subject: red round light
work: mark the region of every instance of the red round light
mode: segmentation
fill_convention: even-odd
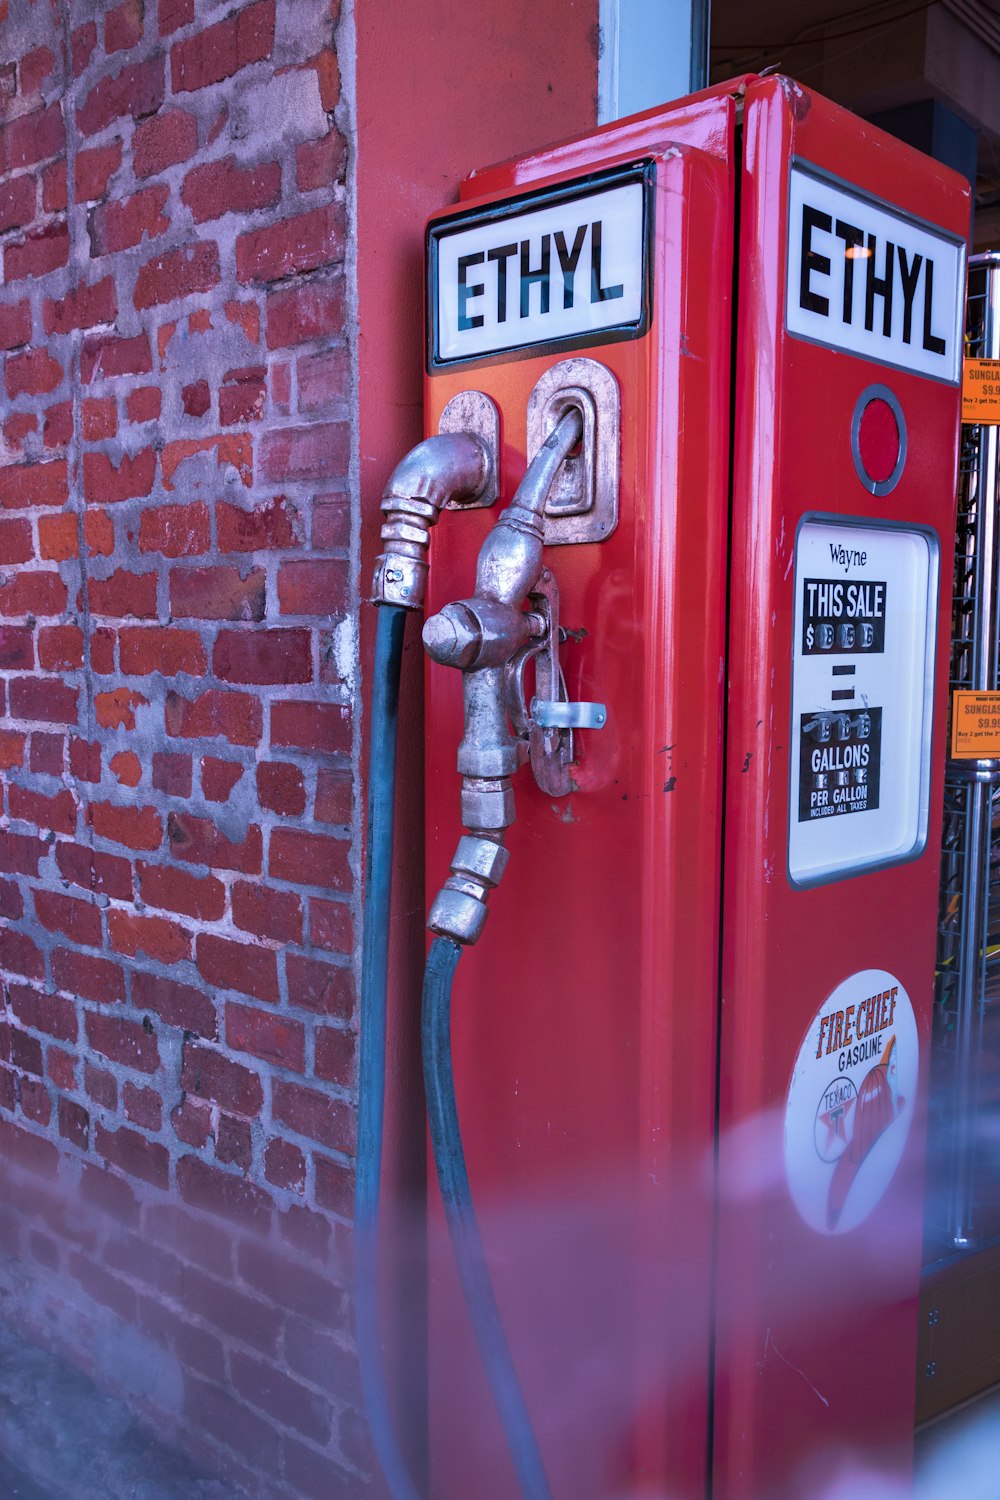
[[[900,453],[900,434],[895,414],[889,404],[880,398],[875,397],[866,404],[861,415],[857,438],[858,454],[862,466],[872,483],[882,484],[889,480],[896,468]]]

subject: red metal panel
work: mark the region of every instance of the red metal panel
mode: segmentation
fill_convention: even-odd
[[[611,369],[621,388],[621,520],[607,542],[546,550],[561,591],[563,623],[581,634],[564,648],[570,697],[607,701],[610,726],[579,738],[578,790],[562,802],[545,798],[524,769],[515,780],[518,818],[509,838],[511,862],[481,941],[458,966],[454,1012],[455,1064],[469,1167],[503,1317],[557,1497],[580,1500],[631,1490],[637,1474],[676,1497],[704,1495],[707,1462],[711,1206],[703,1169],[710,1160],[714,1125],[720,851],[721,729],[734,178],[734,100],[725,91],[487,174],[491,198],[640,158],[656,161],[653,318],[645,337],[582,350]],[[471,1341],[439,1214],[431,1216],[432,1492],[438,1500],[511,1500],[516,1487]],[[441,886],[460,832],[455,754],[462,723],[459,673],[431,667],[427,681],[428,887]],[[502,412],[502,504],[508,502],[526,467],[526,401],[539,376],[568,351],[431,375],[425,388],[428,432],[455,391],[477,387],[495,398]],[[471,592],[477,552],[496,512],[446,513],[433,538],[429,610]]]
[[[810,1229],[791,1199],[785,1163],[786,1108],[796,1053],[824,1002],[848,976],[870,969],[889,971],[912,999],[921,1046],[920,1098],[922,1102],[932,998],[945,713],[958,411],[958,391],[946,384],[789,336],[784,320],[790,160],[795,156],[914,217],[964,237],[969,223],[969,190],[956,176],[783,78],[751,83],[745,104],[737,366],[722,971],[719,1292],[714,1494],[720,1500],[818,1500],[845,1463],[880,1465],[905,1478],[912,1448],[923,1141],[918,1106],[899,1168],[869,1216],[847,1233]],[[794,550],[797,526],[810,510],[933,528],[940,541],[940,598],[929,839],[919,859],[805,889],[793,887],[785,871],[788,850]],[[903,474],[893,492],[880,499],[864,490],[851,460],[850,427],[859,393],[877,381],[890,388],[905,416],[910,444]]]

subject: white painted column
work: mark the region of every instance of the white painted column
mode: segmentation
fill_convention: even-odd
[[[600,0],[599,14],[601,37],[599,79],[598,122],[603,123],[677,98],[707,85],[708,63],[709,0]]]

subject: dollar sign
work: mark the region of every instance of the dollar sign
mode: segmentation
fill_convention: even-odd
[[[811,623],[807,628],[806,635],[806,640],[807,648],[811,649],[814,643],[815,635],[814,627]]]

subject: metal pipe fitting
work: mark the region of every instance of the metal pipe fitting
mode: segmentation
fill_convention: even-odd
[[[494,460],[486,445],[470,432],[454,432],[435,435],[415,446],[399,463],[388,481],[380,507],[385,517],[380,534],[384,549],[376,561],[373,582],[373,602],[417,610],[423,607],[428,567],[429,532],[448,501],[475,501],[489,488],[494,477]]]

